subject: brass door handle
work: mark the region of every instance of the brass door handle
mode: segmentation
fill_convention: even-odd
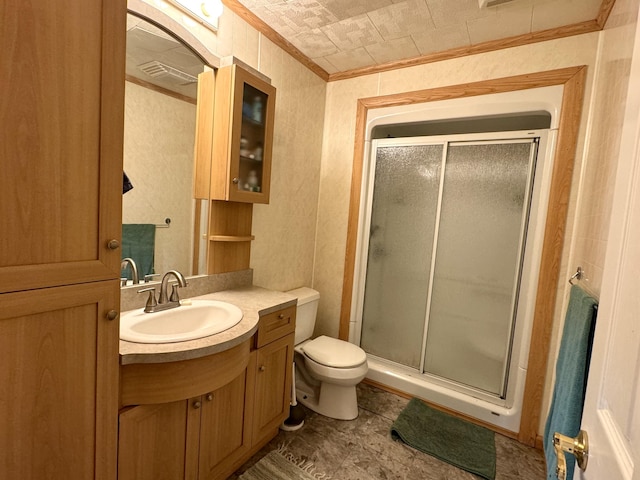
[[[572,454],[576,457],[577,464],[580,469],[584,471],[587,467],[589,450],[588,445],[588,436],[586,431],[580,430],[578,437],[572,438],[555,432],[553,438],[554,449],[557,457],[557,462],[556,475],[559,480],[566,480],[566,475],[567,467],[564,452]]]

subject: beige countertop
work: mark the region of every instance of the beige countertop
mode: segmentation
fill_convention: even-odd
[[[187,360],[217,353],[227,350],[249,339],[257,331],[259,317],[287,307],[296,305],[296,298],[290,294],[268,290],[260,287],[249,286],[198,296],[192,298],[224,301],[235,305],[243,311],[243,318],[237,325],[220,333],[203,338],[182,342],[155,344],[136,343],[120,340],[119,348],[121,365],[140,363],[160,363]]]

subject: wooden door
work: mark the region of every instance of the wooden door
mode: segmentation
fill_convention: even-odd
[[[199,474],[199,480],[223,479],[232,473],[237,463],[251,449],[251,434],[250,425],[247,419],[247,413],[252,403],[249,394],[252,390],[250,385],[251,377],[248,369],[244,369],[241,374],[225,385],[212,392],[202,396],[202,403],[200,425]]]
[[[143,405],[130,408],[120,414],[119,429],[118,480],[185,480],[185,474],[188,416],[189,400],[181,400],[175,402],[152,405]],[[200,432],[196,431],[195,436]]]
[[[288,416],[291,396],[292,367],[293,359],[293,333],[260,348],[257,353],[255,399],[253,425],[254,425],[253,442],[255,444],[271,433],[273,433]]]
[[[604,267],[603,282],[588,381],[586,398],[581,428],[589,435],[589,457],[586,471],[577,473],[574,478],[589,480],[613,479],[620,480],[640,480],[640,451],[638,444],[640,437],[640,297],[638,288],[640,276],[640,114],[638,110],[640,91],[637,86],[640,81],[640,29],[637,29],[629,83],[623,133],[621,141],[610,228]]]
[[[108,320],[107,313],[119,307],[118,280],[85,285],[60,287],[24,292],[2,294],[0,313],[0,386],[0,478],[25,480],[116,479],[118,358],[119,325],[117,319]]]
[[[121,228],[122,155],[126,2],[59,0],[40,2],[17,0],[3,0],[0,6],[2,25],[0,36],[3,52],[0,58],[0,84],[2,88],[0,115],[0,217],[2,221],[0,240],[0,293],[115,278],[119,277],[120,251],[111,240],[119,241]]]

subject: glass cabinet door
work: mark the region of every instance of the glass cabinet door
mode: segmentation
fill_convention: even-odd
[[[261,78],[234,64],[218,69],[215,79],[215,97],[213,115],[213,136],[210,181],[210,199],[221,200],[252,203],[269,203],[269,195],[272,146],[276,91],[274,87]]]
[[[214,139],[212,181],[212,199],[254,203],[269,203],[272,141],[275,105],[275,88],[263,80],[236,65],[220,68],[216,78],[216,98],[214,110]]]
[[[266,111],[269,99],[268,95],[249,84],[243,83],[241,130],[239,149],[238,182],[234,184],[234,189],[240,191],[262,193],[264,184],[264,148],[266,132]]]

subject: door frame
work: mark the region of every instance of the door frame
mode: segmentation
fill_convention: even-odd
[[[541,445],[541,439],[538,434],[556,300],[567,215],[587,71],[586,65],[548,71],[377,97],[362,98],[357,101],[356,126],[347,235],[339,332],[339,339],[348,340],[356,259],[367,118],[368,111],[373,109],[524,90],[549,86],[560,85],[564,87],[551,185],[535,306],[520,428],[516,438],[522,443],[532,446]]]

